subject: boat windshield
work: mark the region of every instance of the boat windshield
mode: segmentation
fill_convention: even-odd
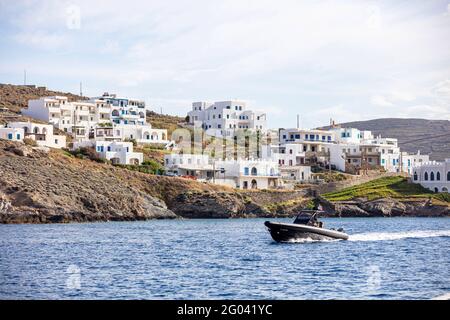
[[[304,213],[300,213],[296,218],[294,222],[294,224],[312,225],[314,226],[319,223],[317,219],[318,214],[316,213],[308,213],[302,212]]]
[[[312,217],[313,216],[305,214],[301,214],[297,216],[294,222],[296,224],[303,224],[305,225],[309,223]]]

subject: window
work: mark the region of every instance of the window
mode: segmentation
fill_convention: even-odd
[[[413,178],[415,182],[416,180],[417,182],[418,178],[417,172],[414,172],[414,175]]]
[[[430,181],[434,181],[435,180],[435,176],[434,172],[431,172],[430,177]]]
[[[21,138],[20,134],[17,134],[16,136],[17,140],[20,140]]]
[[[424,176],[424,180],[427,181],[428,181],[428,172],[425,172]]]
[[[249,169],[250,168],[246,167],[244,169],[244,175],[249,175]]]
[[[11,133],[8,134],[8,139],[11,140],[13,139],[13,134]]]
[[[436,180],[439,181],[440,181],[440,172],[437,172],[436,176]]]
[[[257,174],[257,168],[255,167],[254,166],[251,170],[251,175],[256,176]]]
[[[450,171],[448,172],[447,173],[447,181],[450,181]]]

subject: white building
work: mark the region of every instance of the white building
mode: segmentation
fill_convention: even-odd
[[[100,97],[94,98],[93,101],[102,101],[111,108],[111,121],[115,124],[119,124],[142,125],[146,124],[146,106],[144,101],[136,100],[123,97],[119,97],[114,94],[105,93]]]
[[[443,162],[435,162],[437,161],[423,162],[413,167],[412,170],[412,182],[421,184],[424,187],[432,191],[437,192],[449,192],[450,188],[450,159],[447,159]]]
[[[413,168],[422,164],[430,161],[429,156],[430,155],[424,155],[419,152],[421,151],[419,151],[415,154],[409,154],[406,152],[401,152],[401,157],[400,157],[402,165],[401,172],[404,172],[411,176],[413,174],[412,172]]]
[[[54,129],[52,125],[40,124],[29,122],[11,122],[6,125],[8,126],[3,131],[7,131],[6,129],[12,130],[8,136],[8,138],[11,137],[11,133],[13,133],[14,140],[19,141],[23,141],[24,138],[28,138],[36,141],[38,146],[44,146],[54,148],[66,148],[66,137],[63,135],[55,135],[52,130]],[[11,132],[15,130],[15,133]]]
[[[4,140],[15,141],[19,141],[19,142],[23,141],[24,135],[24,130],[21,128],[14,128],[4,127],[0,127],[0,139]]]
[[[211,103],[207,102],[194,102],[192,105],[192,111],[188,112],[188,122],[195,127],[204,129],[210,135],[220,137],[233,137],[240,130],[260,131],[263,132],[267,130],[267,119],[265,113],[248,110],[245,102],[236,100],[230,100]]]
[[[262,151],[262,159],[270,159],[278,163],[278,165],[281,177],[286,180],[290,180],[296,182],[307,182],[312,179],[311,172],[311,166],[306,163],[306,153],[303,148],[302,144],[289,143],[282,145],[271,145],[263,146]]]
[[[218,160],[210,159],[208,155],[180,154],[171,154],[165,156],[165,165],[166,171],[175,173],[184,176],[190,176],[200,181],[205,181],[217,184],[226,185],[234,188],[243,189],[266,189],[279,187],[280,181],[280,175],[277,162],[270,160],[259,160],[255,159],[245,160]]]
[[[100,157],[106,159],[110,161],[114,164],[120,164],[127,165],[131,164],[136,165],[140,165],[143,161],[143,154],[138,152],[133,152],[133,144],[130,142],[101,141],[96,141],[95,148]]]
[[[23,114],[52,124],[59,129],[71,134],[76,142],[80,142],[92,139],[98,139],[102,140],[101,135],[109,134],[106,140],[111,140],[122,141],[128,139],[134,139],[139,143],[149,143],[168,144],[167,130],[163,129],[153,129],[151,125],[146,123],[146,108],[144,102],[136,100],[124,98],[119,98],[115,95],[110,95],[106,93],[102,97],[94,98],[88,101],[69,102],[67,97],[60,96],[48,97],[33,100],[29,100],[27,109],[21,109]]]
[[[165,155],[164,159],[164,163],[166,171],[177,174],[181,176],[190,176],[202,181],[212,181],[214,176],[213,172],[218,171],[213,167],[212,160],[211,163],[208,155],[196,154],[178,154],[174,153],[172,154]]]

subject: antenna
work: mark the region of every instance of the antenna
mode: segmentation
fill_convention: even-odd
[[[82,91],[82,82],[80,82],[80,96],[82,97],[83,96]]]
[[[297,129],[300,129],[300,116],[301,115],[297,114]]]

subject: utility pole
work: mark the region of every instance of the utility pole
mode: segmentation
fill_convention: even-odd
[[[83,96],[82,89],[82,82],[80,82],[80,96],[82,97]]]
[[[24,69],[24,86],[26,86],[27,80],[27,76],[26,69]]]

